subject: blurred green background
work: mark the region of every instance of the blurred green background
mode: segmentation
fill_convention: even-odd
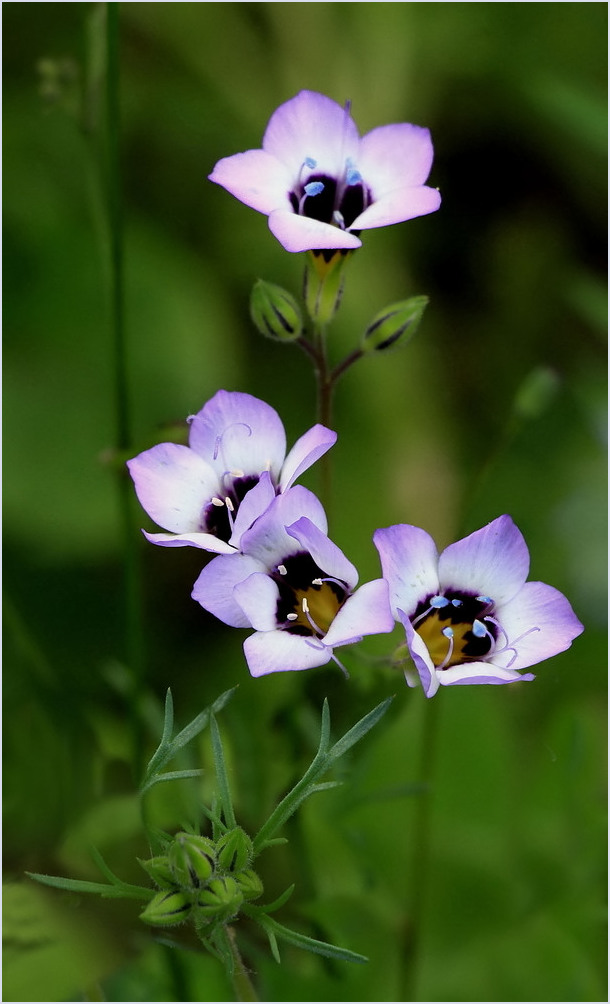
[[[277,967],[257,929],[239,928],[263,1000],[597,1001],[605,999],[605,613],[605,379],[606,4],[590,3],[121,3],[121,101],[131,453],[177,435],[175,427],[221,388],[252,392],[278,408],[291,442],[314,422],[314,385],[304,355],[258,338],[248,321],[248,291],[259,276],[299,292],[304,261],[285,252],[268,232],[266,220],[205,180],[218,158],[259,145],[270,113],[303,87],[351,102],[359,131],[406,120],[431,128],[436,157],[430,180],[444,195],[438,214],[367,234],[353,261],[330,346],[336,360],[349,351],[372,316],[387,303],[422,292],[432,299],[417,339],[407,350],[359,363],[344,377],[336,397],[331,536],[359,566],[362,582],[379,574],[372,531],[398,521],[422,525],[443,545],[508,511],[531,546],[532,575],[565,591],[587,630],[569,652],[538,668],[536,682],[518,687],[450,687],[439,694],[427,892],[415,999],[405,995],[411,832],[425,702],[382,659],[399,639],[377,638],[344,655],[352,680],[331,669],[250,680],[241,651],[242,632],[223,627],[189,599],[203,553],[147,547],[139,528],[153,526],[133,504],[128,537],[138,549],[144,617],[143,675],[137,687],[126,625],[124,551],[115,424],[113,350],[95,160],[95,91],[86,85],[101,33],[95,3],[4,4],[5,838],[5,996],[6,1000],[231,1000],[220,963],[191,949],[173,950],[137,921],[138,904],[93,900],[43,889],[23,879],[24,870],[99,879],[88,850],[93,842],[125,880],[143,881],[134,857],[146,857],[134,793],[134,720],[141,754],[149,756],[158,741],[164,692],[171,685],[180,726],[235,683],[240,688],[222,716],[238,819],[253,832],[314,752],[322,698],[327,695],[337,736],[388,694],[396,694],[391,711],[350,757],[342,789],[317,795],[288,830],[289,845],[259,859],[268,901],[293,881],[297,890],[278,920],[370,956],[366,967],[330,963],[286,946]],[[210,788],[209,771],[202,785],[169,784],[153,798],[158,824],[176,829]],[[182,764],[211,766],[205,735]],[[84,131],[80,94],[90,93]]]

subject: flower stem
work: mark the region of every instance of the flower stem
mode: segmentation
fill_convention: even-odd
[[[436,761],[436,753],[440,700],[438,694],[434,700],[425,699],[421,727],[418,775],[421,787],[415,810],[409,869],[409,913],[406,927],[400,1000],[418,1001],[418,982],[420,974],[422,930],[427,893],[430,862],[431,816],[433,789],[433,778]]]
[[[126,452],[131,446],[126,339],[124,319],[124,239],[120,147],[119,3],[105,3],[105,120],[102,126],[104,141],[102,145],[102,175],[108,240],[109,290],[115,402],[115,447],[118,452]],[[121,468],[118,473],[118,504],[124,544],[124,587],[126,607],[126,654],[132,677],[132,685],[129,699],[134,747],[134,769],[137,777],[141,774],[143,741],[139,707],[144,665],[140,566],[138,541],[133,529],[131,485]]]
[[[259,999],[255,991],[253,984],[245,967],[238,948],[235,932],[231,926],[226,928],[227,942],[230,949],[233,961],[233,973],[232,980],[236,1001],[258,1001]]]

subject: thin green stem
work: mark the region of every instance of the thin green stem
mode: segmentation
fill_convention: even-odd
[[[232,981],[236,999],[238,1001],[257,1001],[259,1000],[249,975],[242,960],[237,944],[235,932],[232,927],[226,927],[227,941],[233,961],[233,970]]]
[[[105,3],[105,109],[102,174],[104,190],[108,240],[109,292],[112,342],[115,421],[115,447],[118,453],[128,451],[131,445],[126,336],[124,318],[124,235],[120,143],[120,69],[119,46],[119,3]],[[139,549],[132,514],[133,499],[130,484],[121,468],[118,473],[118,500],[124,547],[124,583],[126,610],[126,656],[132,675],[132,692],[129,696],[134,748],[134,768],[137,778],[142,773],[143,737],[139,708],[143,677],[144,656]]]
[[[430,865],[431,819],[433,792],[433,778],[435,769],[440,701],[438,694],[435,699],[425,699],[421,729],[418,773],[421,789],[415,809],[409,872],[409,903],[400,999],[404,1001],[418,1001],[418,981],[420,974],[422,943],[422,929],[428,886]]]

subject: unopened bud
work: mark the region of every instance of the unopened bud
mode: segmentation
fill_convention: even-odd
[[[292,341],[299,338],[303,330],[303,324],[301,312],[296,301],[292,295],[281,287],[263,280],[258,280],[253,287],[250,302],[251,317],[258,331],[265,336],[278,341]]]
[[[186,919],[191,909],[191,901],[183,891],[173,891],[161,891],[154,896],[140,915],[140,919],[151,925],[161,927],[178,925]]]
[[[257,873],[251,869],[247,869],[233,874],[233,876],[239,887],[243,896],[246,901],[255,899],[262,895],[264,890],[262,882]]]
[[[225,871],[241,871],[248,867],[252,858],[252,842],[250,838],[240,827],[236,827],[222,836],[216,843],[218,866]]]
[[[168,889],[172,888],[176,885],[169,861],[167,856],[158,856],[147,860],[138,859],[140,865],[161,889]]]
[[[315,324],[324,325],[330,322],[339,308],[342,296],[344,281],[344,269],[353,252],[343,249],[336,250],[316,250],[307,253],[304,283],[304,299],[308,315]]]
[[[175,882],[183,888],[196,889],[204,885],[213,874],[215,866],[215,847],[212,841],[202,836],[183,832],[179,832],[175,836],[168,855],[169,863]]]
[[[232,876],[228,875],[212,879],[204,889],[200,890],[197,895],[195,904],[198,914],[209,920],[224,922],[228,921],[237,914],[244,898],[239,886]]]
[[[405,344],[415,333],[420,322],[429,300],[427,296],[418,296],[390,305],[378,313],[369,324],[363,336],[361,346],[364,353],[384,351],[399,344]]]

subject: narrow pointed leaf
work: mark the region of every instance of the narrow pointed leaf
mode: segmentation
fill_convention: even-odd
[[[222,809],[225,821],[231,830],[237,826],[226,769],[223,747],[215,717],[212,713],[211,720],[211,734],[215,768],[217,783],[222,804]]]
[[[259,921],[269,935],[270,931],[279,937],[296,946],[320,955],[340,961],[348,961],[362,964],[369,961],[366,957],[346,949],[313,939],[285,927],[270,917],[260,918]]]
[[[25,872],[29,877],[42,884],[66,891],[81,893],[98,894],[105,898],[130,898],[148,900],[155,894],[155,890],[124,883],[120,885],[112,885],[83,880],[70,879],[57,876],[51,876],[37,873]]]
[[[391,696],[381,703],[357,723],[329,750],[328,755],[330,762],[334,762],[342,756],[362,738],[380,719],[385,713],[389,707],[393,699]]]

